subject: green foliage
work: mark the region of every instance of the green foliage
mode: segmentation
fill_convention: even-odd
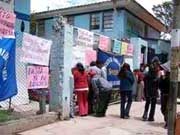
[[[166,33],[170,33],[171,29],[172,29],[173,17],[173,12],[174,6],[173,8],[173,3],[172,1],[169,1],[165,2],[161,4],[155,6],[154,5],[152,9],[154,13],[158,20],[159,19],[166,27]]]
[[[3,122],[10,120],[10,117],[11,113],[9,111],[5,110],[0,110],[0,123]]]

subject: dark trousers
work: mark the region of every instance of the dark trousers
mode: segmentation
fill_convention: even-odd
[[[121,117],[124,118],[125,116],[129,116],[129,114],[132,102],[132,91],[121,91]],[[126,103],[127,101],[127,105]]]
[[[168,94],[161,94],[161,111],[164,116],[165,123],[166,121],[167,123],[168,110],[167,106],[168,108]]]
[[[149,108],[151,104],[151,106],[149,115],[149,119],[154,119],[155,110],[156,108],[157,98],[155,97],[147,97],[146,100],[145,108],[143,116],[144,119],[147,119]]]
[[[109,101],[111,97],[111,91],[100,91],[98,97],[98,99],[96,99],[95,108],[95,116],[100,117],[101,117],[105,116],[106,111],[109,103]]]

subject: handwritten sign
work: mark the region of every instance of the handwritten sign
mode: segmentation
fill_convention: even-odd
[[[15,20],[16,17],[14,13],[12,12],[7,11],[4,9],[0,7],[0,37],[14,37]]]
[[[99,48],[104,51],[108,51],[109,50],[110,38],[105,36],[100,35],[102,36],[100,36],[99,44]]]
[[[80,62],[81,63],[84,65],[85,65],[85,48],[83,47],[73,47],[73,51],[72,54],[73,52],[72,56],[73,54],[72,67],[73,67],[78,63]]]
[[[97,52],[95,50],[91,49],[86,49],[85,54],[85,64],[87,65],[91,65],[89,64],[93,61],[96,61],[97,57]]]
[[[133,50],[134,52],[133,48],[134,49],[132,44],[128,44],[127,50],[127,54],[125,55],[129,56],[133,56]]]
[[[36,66],[28,66],[27,69],[27,79],[28,89],[37,89],[44,88],[48,88],[49,80],[49,71],[48,67]]]
[[[25,33],[24,32],[22,46],[22,51],[21,60],[22,62],[34,64],[48,66],[49,64],[49,60],[50,50],[52,43],[52,41],[41,38]]]
[[[78,28],[78,32],[77,35],[78,33],[76,41],[76,46],[91,47],[93,47],[93,41],[94,41],[93,37],[93,33],[89,31],[82,29]]]
[[[113,52],[119,54],[121,50],[121,41],[115,40],[114,39]]]
[[[121,49],[121,55],[126,55],[127,53],[128,43],[124,42],[122,42]]]
[[[0,8],[3,8],[9,11],[14,11],[14,0],[0,0]]]

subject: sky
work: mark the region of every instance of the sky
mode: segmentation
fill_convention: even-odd
[[[49,7],[49,11],[50,10],[66,7],[74,5],[85,4],[91,2],[105,1],[107,0],[31,0],[31,12],[35,12],[46,11]],[[135,0],[139,3],[150,12],[153,13],[152,10],[153,5],[161,4],[163,2],[168,0]]]

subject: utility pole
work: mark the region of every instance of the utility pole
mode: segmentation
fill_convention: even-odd
[[[168,115],[168,135],[175,135],[175,129],[176,117],[177,101],[178,83],[180,80],[178,79],[179,69],[180,56],[180,0],[174,0],[174,10],[173,27],[172,33],[171,50],[171,77],[170,90],[169,94]]]

